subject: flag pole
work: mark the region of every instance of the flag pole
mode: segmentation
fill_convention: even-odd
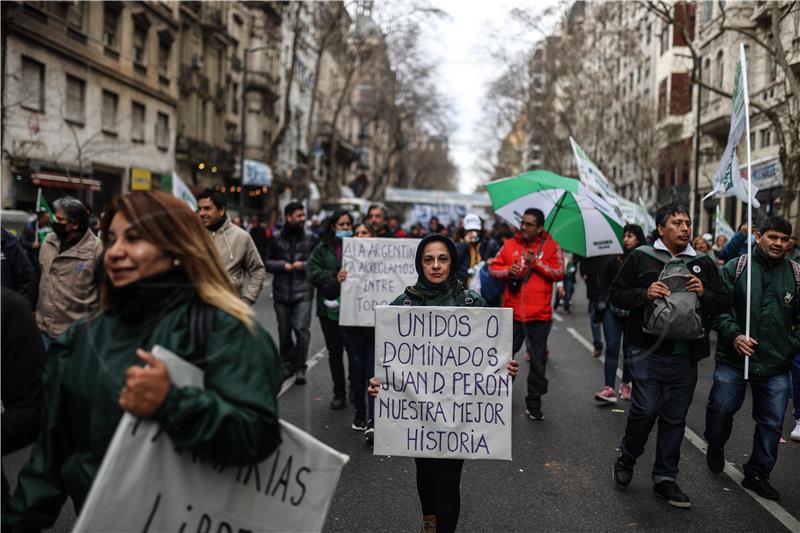
[[[35,230],[34,234],[35,242],[38,242],[39,238],[39,225],[38,221],[39,217],[39,208],[41,204],[41,188],[37,188],[37,193],[35,211]]]
[[[745,106],[745,129],[748,191],[747,214],[748,222],[747,245],[746,302],[746,312],[745,335],[750,339],[751,311],[752,262],[752,204],[753,200],[752,193],[751,153],[750,136],[749,109],[748,79],[747,81],[746,68],[742,68],[742,74],[744,81],[743,86]],[[748,381],[749,375],[749,357],[745,357],[744,375],[744,379]],[[740,62],[743,62],[745,57],[744,50],[744,44],[740,42]]]

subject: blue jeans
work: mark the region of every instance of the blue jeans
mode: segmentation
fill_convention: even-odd
[[[792,384],[792,395],[794,410],[793,415],[796,420],[800,420],[800,355],[797,355],[794,360],[791,368]]]
[[[606,341],[604,370],[605,376],[605,385],[614,388],[616,379],[616,374],[618,366],[620,348],[622,344],[623,334],[626,320],[607,310],[604,315],[603,320],[603,333]],[[631,381],[627,354],[628,348],[626,345],[623,350],[623,373],[622,382],[627,383]]]
[[[565,292],[564,296],[561,301],[562,304],[565,311],[570,311],[570,305],[571,301],[574,291],[574,280],[568,277],[564,279],[564,288]]]
[[[679,471],[680,449],[684,435],[686,415],[691,403],[697,379],[697,366],[688,354],[665,356],[650,353],[631,345],[629,362],[633,386],[630,406],[626,423],[625,433],[620,446],[622,453],[634,460],[643,454],[650,432],[658,419],[658,430],[655,459],[652,471],[652,479],[655,484],[667,480],[675,481]]]
[[[310,340],[310,328],[312,304],[312,300],[305,300],[292,303],[273,302],[277,318],[279,334],[279,348],[285,368],[289,372],[306,367]],[[292,336],[294,332],[294,340]]]
[[[596,349],[603,346],[603,340],[601,327],[601,323],[595,321],[596,310],[597,304],[597,300],[589,299],[588,311],[590,322],[593,343]]]
[[[348,360],[350,372],[350,382],[352,401],[357,412],[366,414],[368,420],[374,420],[374,399],[367,394],[368,380],[374,376],[375,361],[375,327],[340,326],[348,356]]]
[[[526,406],[530,412],[541,411],[541,397],[548,391],[548,382],[546,378],[547,343],[552,321],[536,321],[522,322],[513,320],[513,355],[519,350],[524,341],[527,349],[531,355],[529,370],[527,378],[527,395],[525,399]]]
[[[768,377],[764,377],[751,374],[749,378],[753,400],[752,416],[756,423],[752,450],[749,461],[742,466],[745,476],[758,476],[767,479],[776,462],[784,415],[789,398],[790,382],[788,373]],[[722,449],[730,436],[734,414],[741,408],[745,395],[747,383],[744,379],[742,370],[717,361],[714,373],[712,387],[706,412],[706,422],[705,437],[709,447]]]

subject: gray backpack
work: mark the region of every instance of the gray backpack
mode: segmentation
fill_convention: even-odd
[[[679,257],[672,258],[666,253],[658,251],[649,246],[642,246],[639,250],[657,259],[665,264],[658,279],[670,289],[670,296],[653,299],[645,309],[643,320],[643,332],[665,340],[674,341],[688,341],[702,338],[705,334],[702,319],[701,305],[697,294],[686,290],[686,280],[691,275],[687,263]]]

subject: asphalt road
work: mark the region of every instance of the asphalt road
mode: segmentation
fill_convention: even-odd
[[[733,434],[726,450],[726,459],[732,463],[723,475],[710,474],[701,449],[705,405],[710,388],[713,359],[700,362],[700,377],[688,419],[687,437],[683,443],[679,484],[692,499],[692,510],[674,509],[652,494],[650,476],[655,443],[652,437],[646,453],[639,461],[633,483],[623,492],[614,487],[610,473],[625,420],[626,401],[612,407],[596,405],[592,394],[602,386],[602,363],[590,356],[591,339],[583,287],[577,288],[572,316],[561,314],[554,323],[549,342],[550,359],[548,364],[549,392],[543,399],[546,419],[535,423],[524,416],[526,362],[522,364],[513,399],[512,446],[514,461],[474,461],[466,463],[461,486],[462,504],[459,531],[698,531],[755,532],[800,531],[800,444],[788,439],[794,421],[787,410],[784,427],[787,442],[780,445],[778,462],[770,482],[783,494],[780,504],[760,500],[736,483],[751,447],[753,428],[749,395],[735,422]],[[351,429],[352,407],[339,411],[329,410],[332,388],[321,332],[315,317],[313,322],[308,385],[289,387],[280,398],[281,417],[349,456],[328,516],[325,532],[386,531],[419,531],[420,516],[412,458],[374,456],[360,433]],[[258,320],[278,339],[268,286],[255,306]],[[30,450],[24,450],[2,460],[12,483]],[[53,531],[67,531],[75,517],[68,503]]]

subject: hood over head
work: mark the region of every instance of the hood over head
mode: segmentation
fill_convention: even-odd
[[[435,233],[426,236],[420,242],[416,251],[415,266],[420,281],[425,280],[422,262],[423,251],[427,245],[433,242],[440,242],[444,243],[448,250],[451,260],[451,267],[448,280],[453,279],[456,277],[455,263],[458,257],[455,243],[449,238],[440,234]]]

